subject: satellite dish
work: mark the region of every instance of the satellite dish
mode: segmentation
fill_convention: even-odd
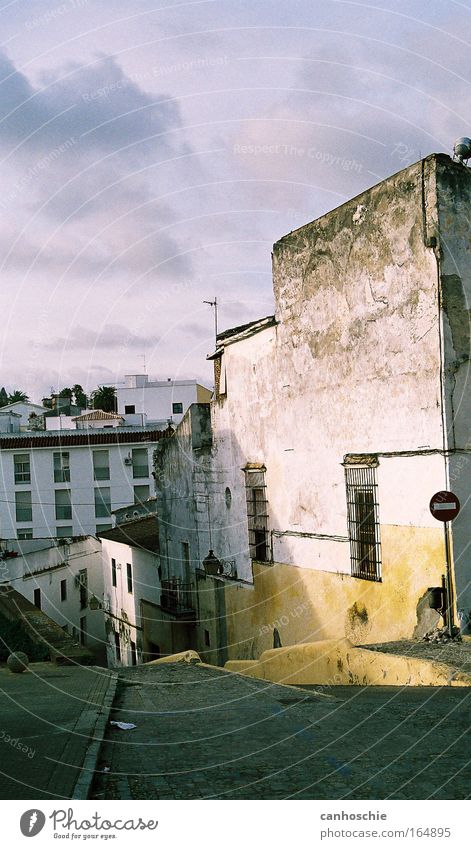
[[[471,139],[467,137],[460,137],[455,141],[454,146],[453,153],[455,159],[462,163],[470,158],[471,154]]]

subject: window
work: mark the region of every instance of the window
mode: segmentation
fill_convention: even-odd
[[[86,617],[81,617],[80,620],[80,644],[84,646],[86,643]]]
[[[204,632],[204,642],[205,646],[209,647],[210,645],[210,636],[209,631],[205,629]]]
[[[183,414],[183,403],[178,402],[172,404],[172,413],[175,414]]]
[[[128,593],[133,593],[133,582],[132,569],[132,565],[129,563],[127,563],[127,585]]]
[[[348,530],[350,542],[351,562],[351,576],[373,581],[381,581],[381,557],[379,531],[379,521],[377,491],[376,466],[345,466],[346,480],[348,523]]]
[[[141,504],[149,498],[150,494],[150,489],[149,485],[139,485],[134,487],[134,504]]]
[[[40,611],[41,607],[41,592],[40,588],[36,588],[35,590],[34,588],[34,600],[33,602],[35,607],[37,607]]]
[[[138,478],[149,477],[148,454],[148,450],[145,448],[132,449],[132,457],[133,477]]]
[[[61,490],[56,490],[54,494],[55,496],[55,512],[56,520],[67,520],[72,518],[72,511],[70,495],[70,491],[65,489]]]
[[[80,594],[80,609],[85,609],[88,605],[88,582],[87,569],[79,570],[78,577],[79,586]]]
[[[135,414],[135,405],[125,405],[125,406],[124,410],[125,414]]]
[[[28,529],[22,528],[24,529],[18,530],[17,535],[18,540],[26,540],[33,539],[33,531],[32,529]]]
[[[110,523],[101,523],[96,525],[96,534],[98,535],[112,528],[112,524]]]
[[[95,517],[100,518],[109,517],[111,510],[111,501],[110,488],[101,487],[97,487],[94,492],[95,498]]]
[[[57,527],[56,528],[56,537],[59,538],[63,538],[72,537],[73,535],[73,527],[71,526],[59,526]]]
[[[60,590],[61,602],[66,601],[67,599],[67,583],[66,579],[62,579],[60,583]]]
[[[112,558],[111,561],[112,584],[113,587],[117,587],[117,567],[115,558]]]
[[[16,522],[32,522],[32,510],[31,491],[19,491],[15,493]]]
[[[54,483],[61,483],[70,482],[70,456],[69,452],[53,452]]]
[[[267,562],[269,558],[268,533],[268,507],[266,495],[265,466],[257,466],[252,468],[245,468],[245,477],[249,543],[250,555],[252,559],[262,562]]]
[[[133,666],[137,665],[137,658],[136,643],[132,641],[130,641],[131,657],[131,663]]]
[[[94,480],[110,480],[109,458],[109,454],[108,450],[97,450],[93,452],[93,462]]]
[[[31,483],[30,462],[30,455],[25,453],[26,454],[17,454],[13,456],[14,466],[14,474],[15,484]]]
[[[118,632],[114,632],[115,652],[116,657],[116,661],[117,663],[121,663],[121,653],[120,640],[120,636]]]

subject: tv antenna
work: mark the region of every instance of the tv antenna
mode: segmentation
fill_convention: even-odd
[[[215,337],[217,341],[218,329],[218,305],[217,298],[215,295],[214,300],[206,300],[202,302],[209,305],[214,309],[215,334]]]

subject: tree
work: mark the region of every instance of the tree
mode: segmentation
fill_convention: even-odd
[[[87,406],[87,398],[81,385],[75,384],[72,389],[76,406],[80,407],[84,410]]]
[[[8,404],[8,395],[4,387],[3,386],[0,390],[0,407],[2,407]]]
[[[107,386],[98,386],[98,388],[92,392],[91,397],[93,409],[100,409],[106,412],[116,412],[117,406],[116,391],[115,387]]]
[[[60,398],[66,398],[70,399],[70,403],[72,400],[73,390],[67,387],[65,387],[59,391],[58,396]]]
[[[29,402],[29,398],[27,394],[20,390],[16,390],[8,396],[8,403],[10,404],[18,402]]]

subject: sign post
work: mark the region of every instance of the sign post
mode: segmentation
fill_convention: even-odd
[[[429,505],[432,516],[439,521],[443,521],[445,528],[445,554],[446,562],[447,628],[449,636],[453,637],[453,603],[452,594],[453,588],[451,558],[452,560],[450,541],[450,524],[458,515],[460,511],[460,503],[458,497],[450,491],[440,491],[433,495]]]

